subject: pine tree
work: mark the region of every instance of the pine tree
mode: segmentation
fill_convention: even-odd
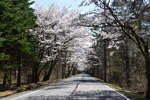
[[[29,31],[29,29],[33,29],[35,26],[36,25],[35,22],[34,10],[29,6],[33,4],[34,3],[27,0],[1,0],[0,3],[0,42],[0,58],[2,65],[3,68],[6,69],[15,66],[19,67],[18,68],[18,78],[17,85],[20,86],[21,82],[21,70],[23,55],[26,54],[30,54],[31,52],[31,44],[29,41],[28,36],[30,36],[31,35]]]

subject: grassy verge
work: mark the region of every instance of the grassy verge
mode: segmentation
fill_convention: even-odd
[[[123,94],[132,100],[148,100],[150,99],[145,99],[145,98],[144,94],[136,93],[129,91],[125,89],[121,88],[118,86],[112,84],[108,84],[107,82],[107,85],[115,89],[119,92]]]
[[[7,91],[3,92],[0,92],[0,98],[8,96],[16,93],[16,91]]]
[[[4,97],[17,93],[29,90],[38,88],[43,86],[48,85],[49,82],[37,82],[39,83],[34,83],[22,85],[21,87],[16,88],[12,90],[2,91],[0,93],[0,98]]]
[[[132,100],[150,100],[150,99],[145,99],[145,95],[140,93],[135,93],[131,91],[124,89],[116,85],[108,83],[105,83],[107,85],[113,88],[127,97]],[[98,80],[104,83],[103,81],[104,80],[102,80],[98,78],[97,77]]]

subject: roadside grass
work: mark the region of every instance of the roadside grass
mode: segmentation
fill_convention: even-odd
[[[16,93],[16,91],[7,91],[3,92],[0,92],[0,98],[8,96]]]
[[[17,86],[13,85],[15,86],[13,88],[13,89],[8,90],[4,91],[0,91],[0,98],[12,95],[13,94],[25,91],[38,88],[44,86],[48,85],[49,84],[48,80],[47,82],[41,82],[35,83],[25,84],[20,87],[16,88],[14,88],[15,87]]]
[[[145,95],[144,94],[136,93],[130,91],[119,87],[119,86],[113,84],[107,83],[106,82],[107,85],[115,89],[119,92],[123,94],[132,100],[150,100],[150,99],[145,99]]]
[[[101,82],[107,85],[112,88],[121,93],[127,97],[131,100],[150,100],[150,99],[145,99],[145,94],[137,93],[135,93],[131,91],[124,89],[114,84],[109,83],[105,83],[104,81],[100,79],[95,77],[97,79]]]

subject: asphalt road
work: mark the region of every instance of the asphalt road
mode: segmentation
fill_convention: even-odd
[[[4,98],[0,99],[1,100],[129,100],[128,98],[111,88],[106,85],[105,84],[98,81],[97,79],[86,74],[79,74],[79,75],[72,77],[69,78],[59,82],[46,86],[46,87],[34,90],[32,90],[20,93]]]

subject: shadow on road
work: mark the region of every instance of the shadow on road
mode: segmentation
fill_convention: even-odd
[[[99,80],[95,80],[91,79],[92,80],[88,79],[88,80],[83,79],[85,80],[80,81],[82,80],[73,80],[75,81],[79,81],[83,83],[100,83],[100,81]]]
[[[127,100],[123,97],[122,97],[118,94],[117,94],[113,91],[91,91],[87,92],[79,91],[74,95],[73,100]],[[59,96],[61,95],[57,96],[59,95],[49,96],[45,96],[42,95],[38,96],[31,96],[24,100],[68,100],[70,99],[66,96]]]
[[[33,96],[29,97],[26,99],[24,100],[67,100],[66,97],[68,96],[46,96],[40,95],[42,96]]]
[[[115,92],[114,91],[110,91],[104,90],[106,91],[92,91],[86,92],[82,91],[78,91],[74,97],[73,96],[73,100],[126,100],[126,99]]]

